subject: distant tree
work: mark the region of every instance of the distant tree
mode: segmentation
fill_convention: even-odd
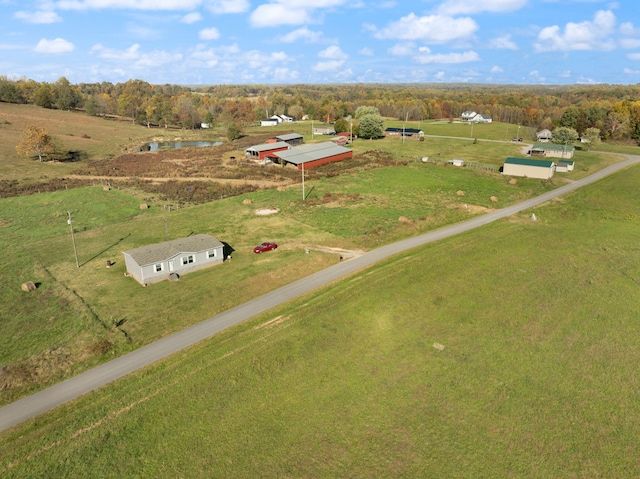
[[[57,80],[53,86],[53,89],[55,97],[55,104],[58,109],[63,110],[75,110],[81,103],[81,94],[70,83],[65,77],[62,77]]]
[[[349,132],[350,128],[350,124],[346,119],[342,118],[337,120],[336,121],[334,125],[334,130],[338,133],[345,132]]]
[[[53,105],[53,94],[51,86],[47,83],[42,83],[36,91],[35,93],[34,100],[36,105],[41,107],[50,109]]]
[[[38,127],[31,125],[26,127],[22,134],[22,141],[16,146],[16,150],[19,155],[26,156],[38,155],[39,161],[43,161],[43,155],[47,155],[53,153],[55,149],[52,138],[44,127]]]
[[[575,129],[566,127],[559,127],[553,130],[553,143],[567,145],[575,142],[579,137],[578,133]]]
[[[384,137],[384,121],[382,117],[378,115],[372,114],[368,114],[363,116],[359,119],[359,137],[366,139],[372,139]]]
[[[228,123],[226,136],[229,141],[232,141],[238,139],[242,137],[242,130],[238,124],[234,122]]]
[[[574,129],[578,130],[578,125],[581,114],[580,110],[576,106],[572,106],[567,108],[563,114],[559,122],[560,126]]]
[[[297,104],[293,105],[288,108],[288,114],[292,116],[298,120],[300,120],[303,115],[303,107]]]
[[[366,115],[373,115],[380,116],[380,113],[378,108],[374,106],[360,106],[356,109],[355,114],[355,118],[360,118]]]
[[[598,144],[601,140],[600,135],[601,131],[597,128],[587,128],[583,136],[587,141],[588,145],[591,146]]]

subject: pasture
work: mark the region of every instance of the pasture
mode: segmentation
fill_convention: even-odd
[[[221,334],[171,358],[1,434],[0,469],[4,477],[81,476],[132,477],[632,477],[640,475],[637,438],[640,430],[637,327],[640,273],[640,252],[637,247],[640,168],[635,167],[535,209],[538,221],[531,221],[531,210],[477,230],[399,255]]]

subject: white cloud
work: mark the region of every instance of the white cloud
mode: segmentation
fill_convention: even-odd
[[[72,52],[75,48],[74,44],[68,41],[61,38],[57,38],[53,40],[49,40],[42,38],[33,50],[39,53],[56,54],[67,53]]]
[[[636,36],[640,35],[640,29],[636,29],[631,22],[624,22],[620,24],[620,33],[624,35],[631,36]]]
[[[210,27],[212,28],[207,28],[200,31],[199,34],[199,38],[203,40],[215,40],[219,38],[220,37],[220,33],[218,29],[214,27]]]
[[[428,47],[421,47],[418,54],[415,56],[415,60],[419,63],[424,64],[431,63],[446,64],[455,64],[479,61],[481,60],[478,54],[473,51],[469,51],[461,53],[433,54]]]
[[[14,18],[21,20],[27,23],[36,24],[48,24],[60,22],[63,20],[56,12],[52,11],[39,11],[33,12],[19,11],[14,14]]]
[[[90,53],[97,53],[100,58],[111,60],[124,61],[130,61],[138,59],[142,53],[139,52],[140,48],[140,44],[134,44],[127,49],[121,51],[104,47],[100,44],[96,44],[91,48]]]
[[[393,46],[387,50],[390,55],[397,57],[409,56],[415,53],[415,48],[416,50],[415,44],[411,43],[400,43],[402,44],[397,44]]]
[[[228,14],[243,13],[249,10],[250,4],[248,0],[210,0],[206,2],[206,4],[208,10],[215,14]]]
[[[328,60],[330,61],[318,62],[313,68],[313,70],[320,72],[336,70],[343,66],[345,62],[344,60]]]
[[[292,43],[300,41],[304,41],[308,43],[315,43],[319,41],[322,37],[322,32],[315,32],[304,27],[292,31],[285,35],[279,38],[279,41],[286,43]]]
[[[374,55],[374,51],[370,48],[366,47],[363,47],[358,53],[365,56],[372,56]]]
[[[627,58],[633,61],[640,61],[640,53],[629,53],[628,55],[627,53]]]
[[[90,50],[90,54],[96,53],[100,58],[121,63],[126,62],[129,68],[133,68],[154,67],[174,63],[182,60],[182,54],[176,53],[171,53],[158,50],[147,53],[142,51],[139,44],[134,44],[130,47],[124,50],[119,50],[107,48],[100,44],[96,44]]]
[[[465,39],[471,37],[478,28],[477,22],[470,18],[455,18],[444,16],[434,15],[419,17],[412,13],[396,21],[391,23],[386,27],[376,32],[375,37],[379,39],[419,40],[429,43],[442,43],[460,39]]]
[[[491,73],[502,73],[504,72],[503,68],[502,68],[498,66],[492,66],[492,68],[490,70]]]
[[[187,14],[181,18],[180,22],[183,23],[188,24],[192,24],[202,20],[202,15],[198,12],[194,12]]]
[[[349,55],[344,52],[340,47],[336,45],[332,45],[323,50],[318,53],[318,56],[321,58],[337,60],[345,60],[349,58]]]
[[[625,49],[633,49],[640,48],[640,39],[621,39],[620,42],[621,47]]]
[[[103,9],[149,10],[192,10],[200,5],[203,0],[60,0],[54,3],[57,8],[65,10],[80,10]]]
[[[437,9],[438,13],[445,15],[450,15],[471,14],[483,12],[497,13],[508,12],[512,12],[521,9],[527,4],[527,0],[475,0],[471,1],[467,0],[446,0]]]
[[[543,28],[538,35],[538,42],[534,43],[535,50],[539,52],[552,51],[596,50],[610,50],[614,48],[613,42],[606,38],[613,33],[616,21],[614,14],[610,11],[601,11],[595,13],[593,21],[587,21],[579,23],[567,23],[563,31],[558,25]]]
[[[640,75],[640,70],[635,70],[628,68],[624,68],[623,71],[626,74],[636,75]]]
[[[253,27],[269,27],[283,25],[298,25],[312,22],[311,18],[306,9],[289,9],[285,6],[280,4],[266,4],[258,7],[250,16],[250,22]]]
[[[514,50],[518,50],[517,44],[511,40],[511,35],[504,35],[506,36],[499,37],[494,39],[489,42],[489,46],[492,48],[501,49]]]
[[[253,11],[250,17],[250,22],[252,26],[257,28],[268,27],[273,27],[283,25],[300,25],[310,23],[315,23],[319,21],[316,10],[332,8],[346,4],[348,0],[317,0],[313,1],[303,0],[273,0],[269,3],[263,4],[259,6]]]

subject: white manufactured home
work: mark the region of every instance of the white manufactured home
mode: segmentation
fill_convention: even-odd
[[[207,234],[200,234],[161,243],[142,247],[123,252],[127,273],[137,281],[144,286],[162,281],[217,264],[222,263],[224,259],[224,245],[216,238]]]

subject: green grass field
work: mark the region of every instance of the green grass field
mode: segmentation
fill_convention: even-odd
[[[236,327],[171,358],[1,434],[0,471],[4,477],[363,477],[638,477],[638,437],[640,433],[637,321],[636,305],[640,299],[640,254],[638,247],[640,199],[636,193],[640,169],[636,167],[535,209],[538,221],[530,221],[531,210],[466,234],[405,253]]]

